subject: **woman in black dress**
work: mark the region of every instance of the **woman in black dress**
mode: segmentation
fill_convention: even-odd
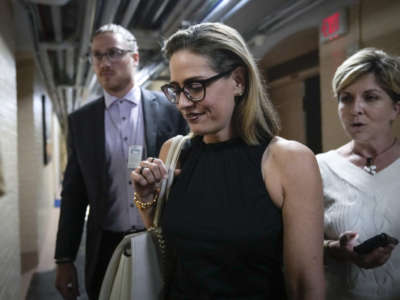
[[[162,225],[169,247],[178,254],[176,268],[169,292],[169,299],[274,299],[324,299],[324,282],[322,257],[323,229],[321,181],[316,161],[312,152],[302,144],[275,136],[279,129],[277,117],[267,96],[255,62],[240,34],[234,29],[219,23],[203,23],[178,31],[166,41],[164,52],[169,62],[171,82],[161,87],[168,100],[175,104],[187,121],[193,135],[180,156],[180,165],[163,216]],[[170,145],[168,140],[162,147],[159,159],[148,158],[132,173],[136,194],[144,221],[147,226],[151,224],[154,200],[160,182],[167,172],[163,163]]]

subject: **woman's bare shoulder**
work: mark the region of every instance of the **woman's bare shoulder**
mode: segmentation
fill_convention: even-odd
[[[301,143],[293,140],[290,140],[277,136],[272,139],[272,140],[265,151],[265,158],[271,159],[276,163],[286,165],[290,162],[290,164],[301,163],[303,159],[308,159],[315,160],[314,154],[308,147]]]

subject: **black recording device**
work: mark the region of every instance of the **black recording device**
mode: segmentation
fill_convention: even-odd
[[[365,241],[359,245],[355,247],[354,246],[354,251],[359,254],[365,254],[369,253],[375,249],[379,247],[384,247],[388,245],[389,244],[398,244],[399,242],[397,239],[392,237],[385,233],[381,233]]]

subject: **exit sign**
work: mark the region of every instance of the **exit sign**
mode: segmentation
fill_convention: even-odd
[[[329,16],[323,19],[320,28],[320,43],[335,39],[340,36],[347,32],[347,14],[345,9],[335,12]]]

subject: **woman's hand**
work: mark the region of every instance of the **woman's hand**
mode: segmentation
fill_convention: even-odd
[[[172,140],[171,138],[162,145],[160,152],[159,158],[148,158],[140,163],[140,164],[131,174],[131,179],[132,179],[135,191],[140,199],[139,200],[144,203],[150,203],[160,190],[162,180],[168,176],[168,171],[164,165]],[[149,209],[138,209],[146,228],[153,226],[154,211],[154,206],[149,206]],[[175,175],[177,175],[177,170],[175,170]]]
[[[378,267],[386,263],[390,257],[392,252],[396,245],[392,244],[388,244],[387,246],[383,247],[379,247],[370,252],[370,253],[362,255],[357,254],[353,252],[355,256],[354,255],[353,262],[359,267],[367,269],[374,268]]]
[[[390,257],[392,252],[396,245],[390,244],[384,247],[379,247],[368,253],[360,255],[354,251],[358,234],[350,231],[346,231],[340,235],[339,240],[329,242],[327,251],[329,255],[340,261],[353,263],[361,268],[367,269],[374,268],[378,267],[386,263],[386,262]]]
[[[139,167],[136,168],[131,174],[131,178],[134,185],[135,191],[143,202],[147,202],[151,201],[154,197],[155,193],[159,192],[162,180],[167,177],[167,170],[162,160],[160,159],[150,157],[150,158],[141,162]]]

